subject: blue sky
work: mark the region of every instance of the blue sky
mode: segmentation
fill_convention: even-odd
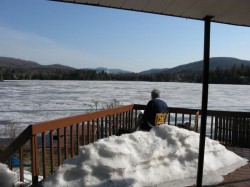
[[[169,68],[203,59],[203,45],[204,23],[201,21],[135,12],[88,6],[74,4],[53,2],[45,0],[0,0],[0,56],[5,56],[35,61],[44,65],[57,63],[70,66],[77,68],[94,68],[98,67],[117,68],[137,72],[154,68]],[[245,60],[250,60],[250,28],[212,23],[211,28],[211,57],[233,57]]]

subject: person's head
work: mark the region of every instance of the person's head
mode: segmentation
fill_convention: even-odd
[[[151,98],[154,99],[160,97],[160,91],[156,89],[153,89],[151,92]]]

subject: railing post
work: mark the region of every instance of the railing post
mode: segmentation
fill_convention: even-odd
[[[97,137],[97,140],[100,139],[99,133],[100,135],[99,130],[100,132],[99,121],[99,117],[96,121],[97,125],[96,123],[96,131],[97,135],[96,133]]]
[[[61,129],[57,129],[57,152],[58,166],[62,165],[61,164],[61,138],[60,135],[61,137],[60,130]]]
[[[92,122],[92,142],[96,141],[95,140],[95,129],[96,129],[95,125],[95,121],[93,119]]]
[[[67,146],[68,142],[68,138],[67,135],[68,137],[67,127],[64,127],[64,154],[65,160],[68,159],[68,144]]]
[[[131,110],[129,114],[130,114],[130,123],[129,121],[130,125],[130,130],[134,129],[133,128],[133,116],[134,118],[133,114],[133,110]]]
[[[117,127],[116,124],[117,126],[116,119],[116,115],[113,115],[112,118],[112,129],[113,135],[117,135]]]
[[[107,116],[104,118],[105,122],[105,137],[108,137],[108,121]]]
[[[100,135],[98,139],[101,138],[105,137],[104,136],[104,125],[103,118],[101,118],[101,131],[100,129],[101,133],[101,137]],[[99,134],[99,133],[98,132],[98,134]]]
[[[75,146],[76,150],[76,155],[79,155],[79,151],[80,141],[80,131],[79,124],[80,123],[76,124],[76,148]]]
[[[88,135],[87,133],[88,141],[88,145],[91,141],[90,134],[91,133],[90,128],[90,122],[88,120],[87,125],[87,131]]]
[[[211,125],[210,129],[211,127],[210,131],[211,129],[210,134],[210,139],[213,139],[213,120],[214,116],[211,116],[211,124],[210,127]]]
[[[75,157],[74,156],[74,136],[73,125],[71,125],[70,128],[70,134],[71,138],[70,136],[71,140],[71,158]]]
[[[109,114],[108,118],[109,124],[109,136],[113,135],[112,134],[112,122],[111,124],[112,120],[111,122],[111,116]]]
[[[23,150],[21,147],[19,150],[19,154],[20,166],[19,170],[20,168],[20,182],[24,182],[24,175],[23,160]],[[22,184],[21,186],[23,186]]]
[[[86,140],[85,133],[86,135],[85,130],[86,132],[85,126],[85,122],[82,122],[82,126],[81,124],[82,128],[82,145],[85,145],[86,144]]]
[[[43,160],[42,158],[43,162],[43,177],[45,180],[46,176],[46,172],[47,164],[47,158],[46,160],[47,156],[46,149],[47,148],[46,143],[46,135],[44,131],[42,134],[42,150]]]
[[[31,151],[32,167],[32,184],[37,184],[38,182],[38,162],[37,147],[37,138],[35,134],[33,137],[32,135],[31,142]]]
[[[50,167],[51,171],[51,175],[54,171],[54,141],[53,136],[53,132],[51,129],[50,134],[50,163],[51,161],[50,165],[51,163],[51,169]]]

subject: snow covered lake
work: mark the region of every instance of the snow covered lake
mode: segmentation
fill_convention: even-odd
[[[164,82],[140,82],[118,81],[35,81],[6,81],[0,82],[0,129],[10,125],[19,127],[17,129],[20,133],[27,125],[35,123],[88,112],[96,108],[94,103],[98,102],[97,109],[106,108],[106,104],[113,102],[114,99],[118,101],[120,105],[133,104],[147,104],[150,98],[150,91],[155,88],[161,90],[161,97],[168,102],[169,107],[201,108],[202,84],[186,83]],[[209,85],[209,99],[208,108],[218,110],[241,111],[250,111],[250,98],[249,100],[250,90],[248,85]],[[1,131],[0,138],[4,131]]]
[[[81,147],[80,156],[65,162],[63,166],[43,184],[46,186],[182,186],[195,184],[196,180],[199,134],[175,127],[166,126],[164,125],[149,132],[137,132],[128,135],[116,136],[112,136],[89,145]],[[134,103],[139,104],[146,104],[150,98],[150,93],[152,89],[156,88],[161,91],[161,97],[166,100],[170,107],[201,108],[201,84],[179,83],[135,82],[93,81],[5,81],[0,83],[1,88],[0,93],[0,128],[4,128],[10,125],[15,125],[20,131],[29,124],[87,112],[96,109],[94,102],[98,102],[97,108],[99,109],[104,107],[115,99],[122,105]],[[204,171],[204,184],[216,184],[222,181],[222,176],[247,163],[247,161],[228,151],[216,141],[206,140]],[[250,92],[249,86],[239,85],[210,85],[209,90],[209,109],[233,111],[250,111],[250,102],[249,98]],[[1,179],[0,184],[4,186],[18,184],[18,175],[8,170],[5,165],[0,164],[0,175]]]

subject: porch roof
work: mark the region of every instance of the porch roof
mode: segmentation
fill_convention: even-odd
[[[199,20],[203,20],[205,24],[204,25],[204,44],[203,77],[202,99],[201,120],[200,140],[199,149],[198,167],[197,178],[196,186],[202,186],[202,180],[204,159],[205,141],[206,133],[208,94],[209,65],[210,51],[210,23],[215,22],[250,27],[250,0],[51,0],[56,1],[73,3],[104,7],[120,9],[164,15],[187,18]]]
[[[165,15],[179,17],[194,19],[199,20],[203,20],[207,16],[211,16],[211,21],[213,22],[244,26],[250,26],[250,0],[183,0],[121,0],[51,0],[54,1],[67,2],[72,3],[89,5],[127,10]]]

